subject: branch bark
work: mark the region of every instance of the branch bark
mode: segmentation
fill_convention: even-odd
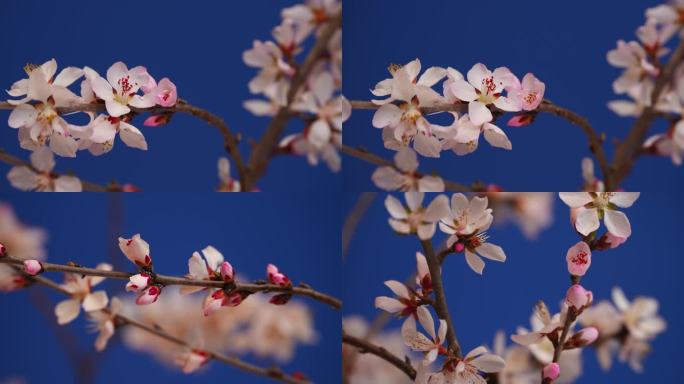
[[[155,274],[153,281],[162,285],[182,285],[212,288],[231,289],[238,291],[252,293],[262,292],[266,293],[271,292],[290,293],[294,295],[305,296],[329,305],[335,309],[340,309],[342,305],[341,301],[336,298],[307,287],[298,286],[292,287],[283,287],[278,285],[235,282],[234,285],[228,284],[221,281],[197,280],[187,278]],[[83,275],[96,276],[125,280],[134,275],[134,273],[115,271],[109,271],[76,266],[56,264],[45,262],[41,262],[43,271],[48,272],[57,272],[74,273]],[[19,266],[23,265],[23,260],[9,256],[0,258],[0,263],[9,264]]]
[[[366,340],[343,333],[343,342],[357,348],[360,353],[370,353],[390,363],[405,373],[410,378],[414,380],[416,376],[416,371],[410,363],[394,355],[383,347],[374,344]]]

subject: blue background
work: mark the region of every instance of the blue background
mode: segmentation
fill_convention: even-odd
[[[49,233],[48,260],[57,263],[65,263],[71,260],[91,267],[102,261],[113,263],[118,270],[134,271],[133,267],[118,250],[117,233],[110,234],[108,228],[114,216],[121,220],[122,234],[128,237],[138,232],[149,242],[156,270],[161,273],[183,275],[187,273],[187,260],[193,252],[211,244],[221,251],[239,272],[248,278],[259,279],[264,277],[266,264],[275,263],[296,283],[303,280],[321,291],[340,297],[339,252],[339,210],[328,206],[326,199],[313,196],[303,197],[288,195],[276,197],[263,194],[245,194],[229,199],[217,194],[164,194],[124,195],[117,214],[111,217],[112,204],[106,196],[88,195],[28,195],[17,193],[8,201],[14,206],[16,213],[26,224],[45,228]],[[0,337],[3,341],[0,351],[0,380],[16,375],[25,377],[29,383],[73,382],[73,371],[51,327],[55,324],[54,315],[42,316],[30,299],[30,289],[0,296]],[[174,369],[161,365],[150,355],[130,350],[119,343],[110,342],[110,346],[103,353],[96,373],[97,383],[119,383],[133,380],[144,382],[175,383],[230,381],[236,383],[273,383],[270,379],[259,378],[218,362],[211,362],[206,370],[194,375],[185,375]],[[319,343],[297,347],[295,360],[282,366],[286,372],[302,371],[319,383],[338,383],[340,372],[340,312],[318,302],[302,299],[312,311],[315,328],[319,336]],[[96,354],[93,345],[96,335],[87,332],[85,321],[82,314],[78,320],[66,326],[74,336],[72,343],[88,354]],[[122,290],[125,282],[112,280],[102,285],[110,292],[125,294]],[[246,356],[247,360],[269,367],[271,361]],[[57,293],[36,286],[47,292],[54,303],[64,298]],[[61,273],[45,275],[61,282]]]
[[[492,68],[507,66],[521,79],[528,72],[532,72],[547,85],[545,97],[588,118],[596,130],[608,134],[608,156],[612,159],[612,139],[625,137],[634,119],[618,117],[606,107],[608,101],[620,98],[612,92],[611,84],[622,71],[607,64],[606,53],[615,47],[618,39],[635,40],[635,30],[645,22],[644,13],[646,8],[662,3],[656,0],[632,1],[597,1],[553,2],[539,0],[521,1],[461,1],[435,0],[419,2],[403,0],[389,2],[354,0],[346,0],[344,11],[344,95],[351,100],[371,100],[370,90],[379,81],[390,76],[386,69],[390,63],[405,64],[416,58],[421,59],[423,71],[431,66],[454,67],[464,75],[478,61]],[[504,189],[522,191],[557,190],[574,190],[581,185],[580,160],[590,155],[586,138],[580,129],[556,117],[542,114],[532,125],[520,129],[504,126],[510,114],[497,123],[507,134],[513,145],[512,152],[492,147],[482,139],[476,153],[461,157],[450,151],[443,152],[440,159],[420,158],[420,171],[429,172],[436,171],[447,179],[465,184],[478,180],[501,185]],[[633,172],[622,186],[628,190],[684,189],[680,168],[674,166],[668,158],[640,158]],[[345,126],[345,145],[365,147],[388,160],[396,153],[383,147],[380,130],[371,126],[373,111],[355,110]],[[375,166],[345,155],[345,184],[349,190],[376,190],[370,178]],[[433,122],[445,125],[451,120],[429,118]],[[651,132],[664,132],[661,126]],[[441,93],[441,82],[435,89]]]
[[[567,249],[580,240],[569,225],[569,213],[564,203],[555,196],[554,223],[534,241],[526,239],[515,225],[493,226],[488,232],[492,243],[502,246],[507,256],[505,264],[487,260],[483,276],[476,275],[467,265],[462,254],[450,255],[444,263],[443,272],[446,294],[458,339],[466,352],[482,344],[491,346],[496,332],[502,328],[508,336],[519,326],[529,327],[529,319],[535,302],[542,298],[552,311],[557,311],[569,285],[565,259]],[[668,329],[654,341],[652,355],[645,360],[645,373],[633,373],[628,366],[615,361],[612,370],[605,374],[600,370],[594,351],[590,349],[583,352],[584,373],[576,383],[636,383],[679,382],[678,371],[672,369],[672,356],[678,352],[684,339],[684,332],[680,326],[684,320],[681,298],[682,289],[681,270],[684,266],[679,245],[681,230],[679,219],[684,211],[678,199],[672,194],[644,193],[631,208],[624,210],[631,222],[633,233],[630,239],[619,248],[593,254],[592,266],[581,282],[584,287],[593,291],[595,300],[610,299],[611,287],[620,286],[630,300],[638,296],[651,296],[660,300],[660,315],[668,322]],[[379,314],[373,303],[376,296],[392,296],[391,291],[382,284],[391,279],[403,281],[415,271],[415,252],[422,249],[416,237],[402,237],[395,235],[387,223],[388,215],[384,206],[385,194],[379,194],[358,227],[345,261],[344,315],[359,314],[370,320]],[[446,236],[438,230],[433,242],[435,249],[441,249]],[[355,202],[356,196],[348,196],[342,208],[349,211]],[[397,329],[401,326],[401,320],[393,320],[387,327]],[[403,196],[395,195],[403,201]]]
[[[33,3],[17,0],[3,0],[0,4],[0,44],[4,57],[0,64],[0,89],[9,89],[13,82],[26,76],[22,67],[28,62],[40,64],[52,58],[56,59],[60,69],[67,66],[89,66],[103,75],[114,62],[122,60],[130,67],[144,65],[157,80],[167,76],[177,85],[179,97],[223,117],[234,133],[241,132],[244,138],[241,147],[244,158],[249,150],[248,137],[259,138],[270,121],[268,117],[255,117],[241,106],[244,100],[253,98],[246,84],[258,72],[242,63],[242,52],[252,47],[252,41],[271,39],[271,29],[279,24],[281,8],[299,3],[293,0],[271,1],[233,1],[145,1],[123,0],[114,5],[107,2],[78,0]],[[98,157],[92,156],[87,151],[79,152],[76,159],[57,158],[56,170],[62,172],[72,171],[85,180],[105,184],[114,179],[122,183],[132,183],[147,191],[211,191],[219,184],[216,164],[219,157],[227,155],[223,147],[223,139],[216,128],[189,116],[178,114],[168,125],[157,128],[143,126],[144,117],[136,117],[133,124],[143,132],[148,143],[148,152],[129,148],[118,139],[111,153]],[[262,190],[310,190],[314,188],[330,190],[340,185],[340,177],[329,170],[324,163],[312,168],[303,158],[282,156],[272,162],[267,174],[257,185]],[[19,148],[16,131],[5,124],[10,111],[1,111],[0,116],[4,128],[0,130],[0,147],[24,159],[28,159],[29,152]],[[0,191],[11,188],[3,175]],[[301,124],[292,123],[289,133],[301,130]],[[6,174],[10,167],[1,165],[0,172]]]

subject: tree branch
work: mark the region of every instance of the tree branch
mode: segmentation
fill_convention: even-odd
[[[374,344],[368,341],[343,333],[342,339],[344,343],[351,345],[357,348],[360,353],[370,353],[384,360],[393,365],[405,373],[410,378],[414,380],[416,376],[416,371],[410,363],[394,355],[383,347]]]
[[[292,116],[290,108],[300,88],[305,84],[306,80],[317,62],[326,52],[328,43],[335,33],[341,27],[342,19],[341,11],[337,15],[331,18],[323,28],[314,45],[309,52],[305,60],[302,64],[296,71],[291,81],[286,100],[286,105],[280,108],[271,121],[267,129],[253,149],[251,153],[247,168],[248,168],[247,176],[244,181],[243,186],[244,190],[249,190],[254,187],[257,180],[265,173],[269,159],[277,146],[280,138],[288,122]]]
[[[267,293],[271,292],[290,293],[294,295],[306,296],[329,305],[335,309],[340,309],[342,305],[340,300],[329,295],[317,291],[311,288],[302,286],[290,287],[283,287],[278,285],[236,282],[233,284],[228,284],[222,281],[198,280],[186,278],[154,274],[153,277],[154,282],[163,285],[182,285],[235,290],[240,292],[253,293],[260,292]],[[123,280],[127,280],[135,273],[102,270],[76,266],[56,264],[41,261],[43,271],[50,272],[62,272],[93,276],[98,276]],[[24,260],[18,259],[10,256],[0,257],[0,263],[15,265],[23,265]]]
[[[635,159],[638,155],[647,133],[651,126],[653,121],[658,117],[658,113],[655,107],[662,93],[672,80],[676,68],[684,59],[684,39],[682,39],[666,65],[656,80],[651,99],[651,105],[646,107],[634,123],[630,131],[625,139],[618,147],[614,156],[611,171],[615,174],[610,183],[606,183],[606,190],[611,191],[618,189],[621,182],[631,170]]]
[[[441,263],[434,251],[431,240],[421,240],[421,241],[427,261],[433,286],[433,290],[435,295],[435,301],[433,305],[440,319],[446,320],[447,326],[447,334],[448,346],[457,357],[461,357],[461,347],[457,340],[453,323],[449,312],[441,275]]]
[[[95,192],[121,192],[122,188],[115,184],[104,186],[95,183],[82,180],[79,178],[81,182],[82,187],[84,191]],[[32,164],[28,162],[13,156],[0,148],[0,161],[14,166],[24,166],[28,167],[33,171],[37,173],[43,173],[36,169]],[[60,173],[55,172],[51,172],[52,177],[58,177],[64,175]]]
[[[230,356],[214,351],[203,349],[211,358],[245,371],[256,375],[268,377],[290,384],[306,384],[311,383],[307,380],[301,379],[286,374],[279,368],[263,368],[246,362],[236,357]],[[176,344],[191,349],[195,348],[191,344],[182,339],[167,333],[156,327],[145,324],[125,315],[117,314],[115,318],[117,324],[133,326],[155,335]],[[66,295],[71,295],[68,291],[53,281],[40,276],[30,276],[26,275],[26,278],[56,290]],[[108,312],[107,309],[102,311]]]
[[[393,162],[382,158],[366,150],[343,145],[340,152],[378,166],[389,166],[403,173],[403,171],[399,170]],[[472,189],[464,185],[443,179],[446,191],[465,192],[471,191]],[[416,172],[417,177],[421,177],[426,174]]]
[[[182,113],[190,115],[203,120],[209,124],[217,128],[224,138],[224,146],[227,152],[233,159],[241,179],[244,177],[245,167],[243,160],[238,147],[238,141],[222,118],[208,111],[190,104],[183,100],[179,99],[176,105],[172,107],[164,107],[158,106],[147,108],[141,108],[129,107],[133,113],[138,114],[146,113],[153,114],[165,114]],[[105,112],[106,108],[104,103],[92,103],[88,104],[79,104],[66,107],[57,108],[58,113],[63,114],[78,112]],[[6,102],[0,102],[0,110],[11,110],[16,107]]]

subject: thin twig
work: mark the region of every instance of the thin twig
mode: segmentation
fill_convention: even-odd
[[[414,380],[416,376],[416,371],[409,362],[401,359],[393,354],[383,347],[374,344],[366,340],[343,333],[343,343],[351,345],[357,348],[360,353],[370,353],[390,363],[405,373],[409,377]]]
[[[662,93],[670,83],[673,77],[676,68],[684,59],[684,39],[682,39],[666,65],[656,80],[651,99],[650,105],[645,108],[634,123],[630,131],[625,139],[618,147],[615,153],[611,169],[614,177],[611,178],[610,183],[606,183],[606,190],[613,191],[619,188],[621,182],[632,169],[634,161],[638,155],[647,133],[658,114],[655,107]]]
[[[92,182],[81,180],[79,177],[83,191],[96,192],[121,192],[123,189],[119,186],[114,184],[107,186],[103,186]],[[43,173],[36,169],[32,164],[28,162],[13,156],[0,148],[0,161],[14,166],[25,166],[37,173]],[[63,174],[55,172],[51,172],[51,176],[56,177],[62,176]]]
[[[366,150],[343,145],[340,152],[378,166],[388,166],[399,170],[394,163],[388,160],[382,158]],[[443,179],[446,191],[463,192],[471,191],[471,189],[464,185]],[[426,174],[416,172],[416,177],[422,177]]]
[[[458,358],[461,356],[461,348],[456,336],[454,326],[449,311],[443,285],[441,273],[441,263],[434,251],[431,240],[421,240],[428,266],[435,296],[435,300],[433,306],[440,319],[446,320],[447,326],[447,334],[448,346]]]
[[[263,293],[273,292],[290,293],[294,295],[306,296],[329,305],[336,309],[340,309],[342,305],[341,301],[336,298],[307,287],[287,287],[271,284],[263,284],[236,282],[233,284],[226,283],[222,281],[197,280],[181,277],[170,276],[154,274],[154,282],[163,285],[179,285],[227,289],[248,293],[265,292]],[[42,270],[48,272],[62,272],[93,276],[98,276],[117,279],[128,280],[134,273],[104,270],[75,266],[41,262]],[[0,258],[0,263],[18,265],[22,265],[24,260],[19,259],[9,256]]]
[[[357,201],[350,213],[346,217],[342,230],[342,256],[343,260],[346,257],[350,243],[361,220],[374,200],[377,194],[376,192],[362,192],[359,196]]]
[[[254,187],[257,180],[265,173],[268,163],[288,122],[292,116],[290,108],[299,90],[306,82],[309,75],[320,58],[324,56],[328,48],[328,44],[330,40],[341,26],[342,20],[342,11],[328,20],[318,36],[316,41],[302,64],[296,71],[291,81],[286,100],[286,105],[280,108],[271,121],[267,129],[253,149],[249,159],[247,176],[244,181],[243,186],[244,190],[249,190]]]
[[[201,349],[214,359],[235,367],[250,373],[275,379],[290,384],[306,384],[311,383],[307,380],[301,379],[286,374],[278,368],[264,368],[245,362],[238,358],[230,356],[214,351]],[[160,329],[143,323],[124,315],[118,314],[116,316],[117,323],[123,325],[129,325],[138,328],[167,340],[171,342],[190,349],[195,348],[189,343],[182,339],[167,333]],[[53,281],[41,276],[30,276],[26,275],[27,279],[37,282],[56,290],[66,295],[70,295],[70,293]]]

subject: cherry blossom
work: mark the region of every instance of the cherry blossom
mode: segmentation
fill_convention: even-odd
[[[161,286],[157,285],[152,285],[145,288],[142,292],[141,291],[136,299],[136,305],[148,305],[156,302],[161,294],[162,290]]]
[[[417,271],[416,278],[416,284],[421,287],[421,294],[429,294],[433,288],[432,283],[432,279],[429,270],[426,257],[420,252],[416,252]]]
[[[164,107],[171,107],[175,105],[178,99],[177,94],[177,89],[175,84],[165,77],[161,79],[155,88],[149,91],[145,91],[145,95],[150,94],[154,95],[155,99],[154,100],[157,105]],[[150,75],[149,80],[154,80]]]
[[[514,105],[519,105],[523,111],[532,111],[538,108],[543,99],[545,90],[545,84],[538,79],[531,73],[527,73],[523,78],[522,83],[516,83],[517,77],[511,77],[514,81],[512,86],[507,90],[508,94],[508,97]]]
[[[46,87],[49,94],[60,100],[60,104],[76,100],[76,96],[67,88],[84,75],[82,69],[74,67],[68,67],[63,69],[56,77],[54,76],[57,70],[57,63],[54,58],[38,66],[27,64],[24,69],[29,77],[15,82],[7,93],[13,97],[25,97],[19,100],[11,99],[7,102],[13,105],[19,105],[24,104],[32,100],[39,100],[43,98],[41,94],[46,92]]]
[[[55,163],[52,151],[46,148],[39,148],[30,155],[31,167],[27,166],[16,166],[11,169],[7,176],[10,183],[15,188],[26,191],[57,192],[82,192],[82,186],[78,177],[57,175],[52,173]]]
[[[646,12],[646,17],[651,20],[653,20],[665,26],[670,26],[678,28],[681,28],[683,22],[681,16],[682,12],[684,12],[684,1],[680,0],[672,0],[666,4],[662,4],[652,8],[648,8]]]
[[[262,93],[275,95],[275,99],[279,101],[280,105],[284,105],[287,91],[289,87],[288,78],[294,74],[295,69],[284,60],[283,53],[279,46],[273,42],[269,41],[263,42],[256,39],[253,43],[253,48],[243,53],[243,60],[248,66],[260,69],[259,74],[249,82],[249,91],[254,94]]]
[[[267,269],[267,276],[269,283],[285,287],[290,287],[292,284],[291,280],[284,274],[280,272],[276,266],[272,264],[268,264]]]
[[[444,139],[441,144],[443,150],[450,149],[459,156],[467,155],[475,151],[478,147],[480,134],[482,134],[487,142],[494,147],[508,150],[512,150],[512,144],[503,130],[493,124],[487,122],[477,125],[472,122],[470,115],[465,114],[459,118],[456,113],[451,113],[454,117],[454,121],[451,126],[438,129],[434,126],[436,133],[440,138]]]
[[[569,308],[573,308],[576,313],[581,313],[583,310],[591,305],[593,301],[593,293],[584,289],[585,288],[578,284],[574,284],[567,290],[565,301]]]
[[[585,241],[580,241],[569,249],[567,253],[566,258],[569,274],[576,276],[583,276],[589,268],[591,264],[591,251],[589,246]]]
[[[467,73],[467,82],[464,80],[455,80],[449,89],[458,99],[469,103],[468,108],[468,114],[473,125],[480,126],[493,120],[491,112],[486,106],[492,104],[503,110],[512,112],[519,111],[521,107],[502,94],[506,88],[513,86],[519,83],[516,77],[506,67],[500,67],[491,72],[484,64],[478,63],[473,66]]]
[[[433,192],[443,192],[445,187],[443,180],[439,176],[423,175],[417,173],[418,165],[417,154],[409,147],[400,149],[395,155],[394,160],[395,166],[386,166],[378,168],[372,175],[372,179],[376,186],[382,189],[389,191],[397,190],[404,191]]]
[[[72,321],[79,315],[81,307],[87,312],[97,311],[105,308],[109,301],[105,291],[92,292],[92,288],[104,280],[104,277],[83,275],[78,274],[68,273],[65,278],[65,283],[61,286],[69,293],[71,298],[60,302],[55,308],[55,314],[60,325],[66,324]],[[95,268],[106,271],[112,270],[112,265],[105,263],[100,263]]]
[[[232,265],[228,262],[224,261],[223,255],[212,246],[207,246],[202,251],[202,255],[198,252],[194,252],[188,261],[188,265],[189,273],[186,278],[197,280],[208,280],[233,282],[234,272]],[[198,292],[206,289],[206,287],[192,286],[188,285],[180,288],[180,292],[183,294]]]
[[[192,349],[184,352],[176,356],[175,363],[181,368],[183,373],[188,374],[192,373],[196,371],[208,363],[210,359],[210,355],[206,352],[198,349]]]
[[[558,314],[551,316],[546,306],[543,302],[539,302],[536,306],[530,321],[532,326],[532,332],[522,327],[518,327],[518,334],[511,336],[511,340],[523,346],[528,346],[534,355],[541,361],[551,362],[551,358],[546,351],[546,348],[534,348],[531,346],[541,343],[546,343],[550,344],[546,336],[553,333],[562,328],[562,316]]]
[[[24,270],[28,275],[32,275],[33,276],[39,274],[42,270],[43,269],[42,265],[40,261],[31,259],[32,260],[25,260],[23,264],[24,264]]]
[[[420,77],[418,76],[421,70],[421,63],[419,59],[416,59],[403,66],[397,65],[391,65],[388,69],[392,77],[379,82],[372,91],[373,95],[378,97],[389,96],[388,98],[380,100],[371,100],[378,105],[385,105],[394,102],[395,100],[408,101],[415,96],[421,100],[423,106],[433,105],[443,100],[441,96],[431,88],[434,85],[444,78],[447,74],[446,69],[439,67],[429,67]]]
[[[118,132],[121,140],[129,147],[144,150],[148,150],[148,145],[142,132],[134,126],[130,124],[130,117],[126,116],[120,117],[115,117],[104,115],[99,115],[89,125],[90,134],[87,139],[83,140],[79,143],[79,148],[82,149],[88,148],[93,155],[99,156],[112,150],[114,145],[114,140]]]
[[[462,359],[454,359],[447,362],[441,372],[430,374],[426,378],[420,378],[426,381],[421,381],[417,378],[416,382],[451,384],[485,384],[488,382],[484,378],[481,373],[493,373],[498,372],[504,368],[506,364],[502,358],[496,355],[488,353],[485,347],[481,346],[472,350]]]
[[[226,293],[223,289],[214,290],[214,291],[204,298],[203,309],[204,316],[208,316],[214,313],[224,306],[233,307],[237,306],[242,303],[246,295],[240,292],[236,292]]]
[[[308,0],[303,4],[299,4],[283,9],[281,12],[283,19],[289,19],[299,24],[306,24],[314,26],[318,26],[325,22],[334,15],[340,12],[341,8],[341,2],[338,0]]]
[[[108,113],[111,117],[120,117],[131,112],[130,107],[143,108],[151,107],[155,105],[156,94],[152,93],[143,96],[138,94],[138,90],[144,85],[148,84],[150,80],[150,76],[145,67],[139,66],[130,69],[122,62],[115,62],[108,70],[106,74],[106,79],[101,77],[93,70],[87,67],[84,70],[88,79],[90,80],[93,90],[97,97],[105,101],[106,108]]]
[[[95,342],[95,347],[97,351],[103,351],[105,348],[110,338],[114,335],[117,324],[116,321],[117,316],[121,311],[123,307],[123,303],[118,298],[114,297],[110,303],[110,308],[107,310],[101,310],[89,312],[88,317],[91,322],[94,329],[99,332]]]
[[[434,362],[440,353],[446,353],[446,349],[442,345],[445,339],[447,328],[446,320],[439,319],[439,328],[437,333],[435,333],[434,321],[429,311],[421,311],[422,315],[417,316],[424,329],[428,334],[429,338],[417,331],[415,319],[408,317],[402,326],[401,332],[405,344],[413,350],[425,353],[423,364],[428,365]]]
[[[394,298],[383,296],[375,297],[375,307],[383,310],[389,313],[404,317],[416,314],[416,311],[421,307],[415,294],[401,282],[394,280],[389,280],[384,283],[398,298]]]
[[[119,246],[121,250],[128,259],[139,267],[146,268],[151,268],[152,264],[151,256],[149,256],[150,250],[149,244],[141,238],[140,234],[136,234],[130,239],[119,237]]]
[[[650,96],[649,92],[652,88],[654,84],[652,78],[659,73],[659,69],[648,60],[646,51],[638,42],[632,41],[628,43],[620,39],[617,44],[617,48],[607,53],[607,59],[610,64],[619,68],[624,68],[623,74],[613,82],[613,89],[615,93],[620,94],[627,93],[632,90],[638,94],[638,100],[648,104],[650,103]]]
[[[439,195],[434,198],[426,208],[422,206],[424,197],[424,193],[420,192],[405,192],[404,196],[407,202],[407,207],[404,207],[399,200],[389,194],[385,200],[385,205],[391,217],[389,223],[393,230],[400,234],[416,234],[422,240],[428,240],[434,235],[437,223],[441,218],[448,214],[448,198],[444,195]]]
[[[622,314],[624,323],[629,331],[630,335],[638,339],[649,340],[666,329],[666,324],[664,320],[657,315],[659,306],[656,299],[644,297],[638,297],[631,302],[626,297],[623,292],[618,286],[612,289],[612,297],[615,304],[618,309]]]
[[[129,279],[129,281],[125,287],[126,291],[138,292],[142,291],[148,287],[152,282],[152,278],[150,274],[146,273],[142,273],[131,276]]]
[[[579,192],[562,192],[558,195],[566,204],[572,208],[583,208],[577,215],[575,222],[575,227],[579,233],[586,236],[598,229],[600,217],[603,218],[608,231],[619,237],[629,237],[631,233],[631,227],[627,216],[623,213],[615,209],[616,207],[623,208],[628,208],[637,200],[640,194],[639,192],[603,192],[599,193]]]

